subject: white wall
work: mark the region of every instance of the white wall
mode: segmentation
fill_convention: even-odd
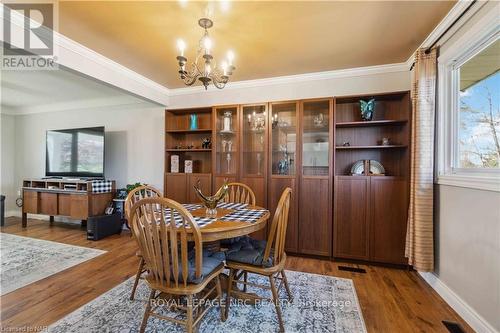
[[[15,209],[15,201],[17,196],[14,176],[15,164],[15,141],[14,128],[15,120],[14,116],[2,114],[0,114],[0,193],[6,196],[5,207],[6,212],[11,211]]]
[[[141,182],[150,184],[161,189],[163,186],[164,108],[160,106],[153,106],[149,103],[144,105],[127,108],[122,107],[114,109],[108,107],[33,114],[15,116],[16,165],[15,182],[16,189],[21,186],[23,178],[38,177],[44,176],[45,168],[45,134],[48,129],[56,129],[99,126],[105,126],[106,131],[105,144],[106,155],[105,162],[105,175],[107,179],[113,179],[117,181],[117,186],[122,187],[131,182]]]
[[[436,268],[435,275],[450,289],[457,295],[474,311],[498,331],[500,330],[500,193],[473,189],[449,186],[438,186],[436,230]]]

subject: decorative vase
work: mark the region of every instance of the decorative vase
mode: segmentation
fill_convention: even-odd
[[[194,130],[198,129],[198,118],[197,114],[191,114],[190,117],[190,130]]]

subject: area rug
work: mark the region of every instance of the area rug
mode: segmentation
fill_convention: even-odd
[[[287,275],[294,298],[293,303],[283,302],[282,307],[286,332],[340,332],[344,333],[367,332],[352,280],[292,271],[287,271]],[[129,300],[130,293],[133,283],[133,277],[50,326],[48,331],[52,333],[85,332],[138,332],[144,312],[146,301],[149,295],[149,290],[145,282],[141,281],[134,301]],[[280,331],[273,303],[258,306],[232,304],[227,321],[221,323],[218,308],[214,307],[209,310],[199,326],[199,333],[224,332],[260,332],[264,333]],[[184,327],[165,321],[150,317],[147,325],[146,332],[185,332]],[[250,275],[248,279],[257,282],[263,282],[261,277]],[[281,287],[280,298],[286,299],[286,292]],[[269,291],[258,291],[259,294],[268,296]]]
[[[96,257],[106,252],[101,250],[69,245],[55,242],[36,239],[4,233],[0,233],[0,260],[1,264],[0,281],[0,295],[3,295],[59,272],[88,260]]]

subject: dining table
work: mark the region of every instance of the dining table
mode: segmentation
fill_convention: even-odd
[[[266,227],[268,220],[270,216],[270,212],[266,209],[261,207],[248,204],[240,203],[220,202],[217,207],[217,212],[215,216],[207,216],[206,209],[202,204],[182,204],[190,212],[200,229],[202,243],[213,243],[226,239],[248,235],[252,233],[260,230]]]

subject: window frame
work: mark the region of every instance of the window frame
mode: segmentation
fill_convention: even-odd
[[[460,92],[459,88],[460,76],[460,67],[500,38],[500,26],[496,23],[497,18],[490,15],[490,19],[483,19],[464,33],[459,39],[452,42],[438,58],[438,104],[437,121],[438,125],[437,142],[437,173],[436,178],[438,184],[479,189],[500,192],[500,169],[472,168],[458,168],[459,146],[458,140],[460,111]]]

